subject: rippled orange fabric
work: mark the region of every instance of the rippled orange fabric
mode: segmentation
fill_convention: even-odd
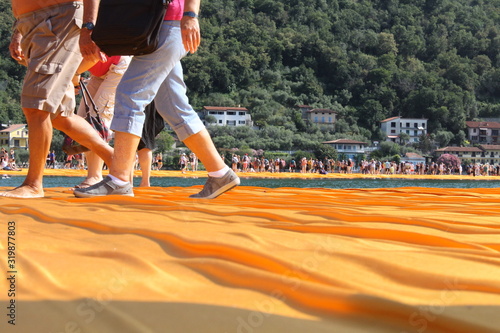
[[[319,189],[238,187],[216,199],[207,201],[188,199],[201,188],[195,187],[135,188],[136,197],[75,198],[67,188],[46,188],[44,199],[20,199],[0,198],[0,269],[7,275],[7,221],[14,221],[16,230],[16,327],[8,324],[9,281],[4,278],[0,284],[0,331],[48,333],[73,332],[204,332],[301,332],[416,332],[420,333],[439,332],[469,333],[500,332],[500,189],[397,188],[393,189]]]

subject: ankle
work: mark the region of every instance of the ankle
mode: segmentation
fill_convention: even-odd
[[[212,172],[208,172],[208,175],[211,177],[218,178],[222,177],[230,170],[228,166],[226,165],[225,167],[217,171]]]
[[[123,186],[129,184],[129,181],[125,181],[118,178],[110,174],[108,175],[114,183],[120,186]]]

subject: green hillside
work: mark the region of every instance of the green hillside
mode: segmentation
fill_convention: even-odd
[[[192,104],[197,108],[204,106],[243,106],[249,109],[255,123],[262,128],[259,132],[243,129],[212,129],[218,145],[226,148],[245,146],[257,149],[310,149],[315,142],[342,137],[380,141],[379,121],[397,115],[415,118],[428,117],[429,132],[435,134],[452,133],[451,143],[460,144],[465,140],[465,121],[483,117],[500,117],[500,0],[392,0],[381,1],[349,0],[313,0],[308,2],[293,0],[203,0],[202,4],[201,21],[203,42],[199,52],[184,59],[185,76]],[[2,0],[0,19],[0,122],[23,118],[17,102],[23,69],[9,58],[7,48],[12,18],[7,11],[11,2]],[[339,120],[335,132],[321,129],[302,120],[294,106],[302,104],[338,111]]]

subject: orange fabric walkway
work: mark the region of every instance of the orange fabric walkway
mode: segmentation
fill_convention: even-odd
[[[7,295],[12,282],[4,278],[0,284],[0,332],[24,332],[49,333],[72,332],[104,333],[149,332],[217,333],[226,332],[361,332],[444,332],[465,333],[500,332],[500,189],[460,189],[414,188],[339,190],[335,189],[264,188],[241,186],[212,201],[188,199],[201,187],[135,188],[136,197],[75,198],[67,188],[46,188],[44,199],[16,199],[0,197],[0,267],[4,273],[15,270],[15,298]],[[15,268],[8,267],[8,230],[15,232]],[[16,327],[8,323],[9,301],[16,301]],[[304,175],[282,174],[295,177]]]

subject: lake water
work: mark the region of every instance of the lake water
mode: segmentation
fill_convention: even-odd
[[[308,188],[333,188],[337,189],[360,188],[384,188],[407,187],[426,187],[449,188],[495,188],[500,187],[500,181],[480,177],[476,178],[471,177],[460,180],[438,180],[416,179],[362,179],[358,178],[352,179],[333,179],[329,178],[301,179],[256,178],[241,178],[241,186],[254,186],[272,188],[285,187]],[[151,177],[151,186],[170,187],[188,187],[196,185],[204,185],[206,178],[157,177]],[[44,187],[71,187],[81,182],[85,178],[81,177],[49,176],[44,176]],[[6,179],[0,179],[0,187],[15,187],[20,185],[24,179],[24,176],[14,176]],[[133,182],[136,187],[139,183],[141,178],[136,177]]]

